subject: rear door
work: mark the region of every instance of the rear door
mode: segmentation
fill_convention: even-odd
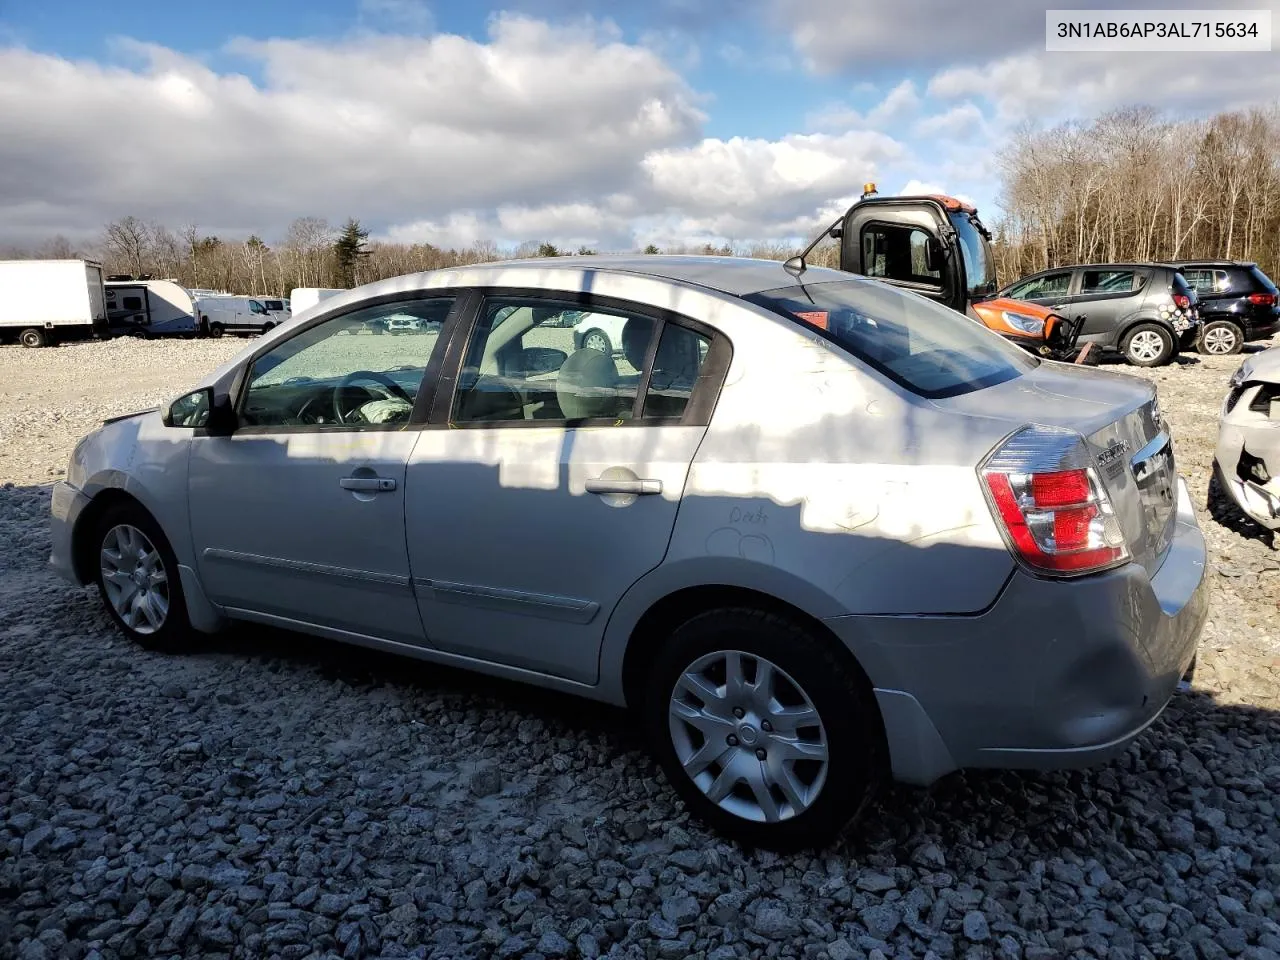
[[[452,390],[442,378],[428,430],[424,430],[408,461],[406,515],[410,563],[427,636],[434,647],[457,655],[589,683],[596,682],[601,634],[622,593],[663,560],[691,461],[704,434],[728,361],[729,342],[706,327],[647,306],[574,294],[494,290],[484,296],[468,334],[455,337],[445,369],[457,371]],[[619,355],[576,344],[567,313],[585,310],[616,319],[622,326]]]
[[[1115,345],[1120,331],[1127,321],[1137,313],[1142,301],[1141,295],[1148,280],[1148,271],[1128,266],[1087,266],[1075,269],[1079,276],[1071,308],[1073,315],[1083,314],[1086,318],[1081,333],[1082,338],[1111,346]]]

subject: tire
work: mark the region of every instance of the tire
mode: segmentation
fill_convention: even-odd
[[[107,508],[95,525],[92,542],[95,579],[105,608],[120,630],[129,638],[146,649],[165,652],[179,652],[191,648],[192,630],[187,616],[176,556],[159,526],[147,511],[134,502],[122,502]],[[135,605],[129,602],[141,585],[129,575],[141,568],[146,604]],[[121,586],[119,578],[111,578],[113,573],[129,577]],[[161,574],[163,582],[147,576],[148,572]],[[145,561],[140,564],[136,555],[140,552],[146,555]]]
[[[266,334],[276,325],[273,323],[267,322],[269,323],[264,323],[261,329],[261,336]]]
[[[217,338],[223,336],[224,332],[224,328],[223,324],[216,322],[209,325],[208,332],[210,337]]]
[[[1129,364],[1141,367],[1155,367],[1164,365],[1170,362],[1176,354],[1176,344],[1171,333],[1161,325],[1153,323],[1139,323],[1125,334],[1121,347],[1121,353]]]
[[[825,845],[862,813],[883,777],[885,752],[882,722],[867,680],[838,656],[832,641],[817,636],[785,617],[749,608],[724,608],[697,615],[675,630],[657,655],[647,681],[643,704],[644,724],[656,759],[688,810],[721,833],[747,845],[785,852]],[[731,714],[732,698],[697,698],[684,678],[695,673],[710,685],[722,682],[732,655],[738,655],[742,676],[758,683],[758,665],[765,661],[773,665],[773,696],[785,705],[811,705],[819,723],[799,728],[790,739],[768,727],[768,718],[778,721],[779,714],[750,697],[750,687],[738,698],[744,715]],[[736,765],[743,776],[773,766],[775,775],[751,784],[743,779],[716,801],[707,796]],[[801,740],[827,760],[792,759],[789,778],[776,775],[786,770],[778,759],[788,744]],[[700,754],[706,765],[692,776],[684,762],[697,763]],[[691,717],[705,724],[700,729],[682,717]],[[768,802],[777,818],[768,823]],[[791,785],[790,795],[780,788],[785,780]]]
[[[50,345],[51,337],[47,332],[39,328],[26,328],[21,331],[19,335],[19,341],[24,347],[31,348],[38,348]]]
[[[612,356],[613,348],[610,340],[607,334],[598,329],[592,329],[585,334],[582,338],[582,348],[594,349],[604,353],[607,356]]]
[[[1197,348],[1201,354],[1226,356],[1240,353],[1244,344],[1244,331],[1236,323],[1225,320],[1217,320],[1207,323],[1202,329]]]

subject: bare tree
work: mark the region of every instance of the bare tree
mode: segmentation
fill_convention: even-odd
[[[138,276],[145,273],[151,239],[150,230],[144,222],[133,216],[127,216],[119,220],[107,224],[105,230],[105,241],[107,248],[125,262],[131,275]]]

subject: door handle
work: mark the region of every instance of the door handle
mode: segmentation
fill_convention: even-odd
[[[379,492],[392,491],[396,489],[396,480],[392,478],[370,477],[345,477],[340,479],[340,486],[344,489],[354,491],[360,491]]]
[[[587,492],[595,494],[618,494],[653,495],[662,493],[662,480],[648,479],[639,479],[633,480],[598,478],[586,480],[585,487]]]

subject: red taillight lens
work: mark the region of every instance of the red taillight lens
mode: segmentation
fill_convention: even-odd
[[[1191,302],[1188,296],[1180,294],[1173,294],[1173,300],[1176,306],[1180,309],[1189,309]]]
[[[1268,293],[1255,293],[1249,295],[1248,299],[1253,305],[1274,306],[1277,302],[1277,295]]]
[[[1082,437],[1069,431],[1030,426],[1014,436],[988,460],[981,472],[996,519],[1002,524],[1007,541],[1021,561],[1040,572],[1063,574],[1082,574],[1108,568],[1129,558],[1128,549],[1107,493],[1090,466],[1063,470],[1060,466],[1090,462]]]
[[[1089,499],[1090,490],[1087,476],[1083,470],[1036,474],[1032,476],[1032,495],[1036,506],[1042,508],[1055,508],[1085,504]]]

